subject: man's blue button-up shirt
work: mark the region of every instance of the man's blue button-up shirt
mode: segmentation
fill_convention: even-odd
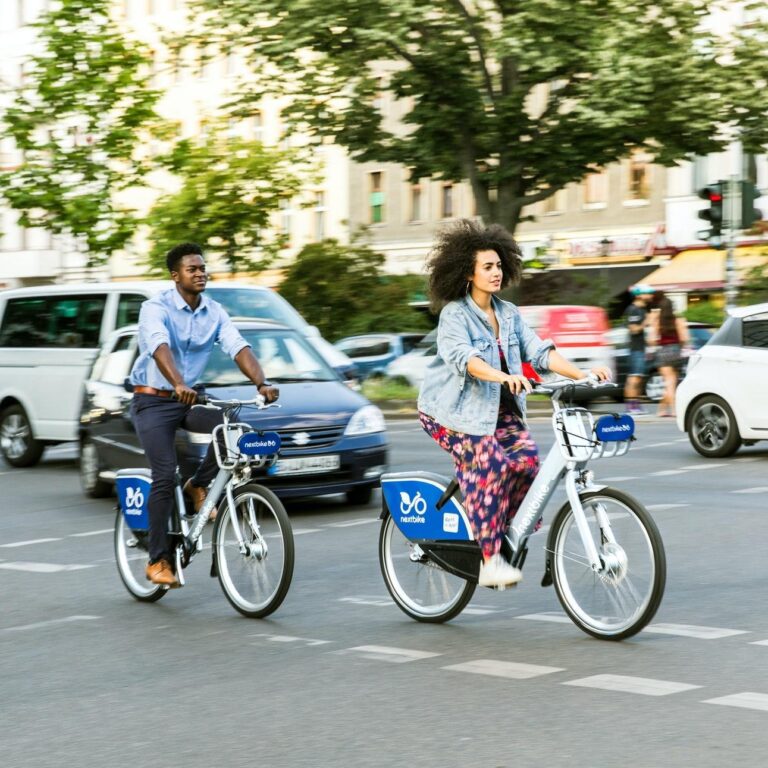
[[[233,359],[248,344],[235,327],[228,315],[219,303],[201,294],[198,306],[193,310],[174,287],[160,293],[142,304],[139,319],[139,355],[131,371],[130,380],[133,385],[143,385],[161,389],[170,389],[174,388],[161,373],[154,359],[153,355],[161,344],[167,344],[186,385],[191,387],[200,380],[214,345],[218,341],[225,352]]]

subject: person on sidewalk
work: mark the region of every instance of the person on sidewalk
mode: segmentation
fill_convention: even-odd
[[[452,457],[475,539],[483,552],[478,581],[481,586],[502,587],[518,583],[522,573],[503,558],[500,552],[504,533],[539,469],[538,450],[525,424],[525,393],[532,389],[522,372],[522,362],[530,362],[536,370],[578,379],[587,375],[556,352],[553,341],[542,341],[524,321],[516,305],[499,299],[497,294],[510,283],[518,283],[522,275],[521,256],[517,243],[505,229],[496,224],[486,228],[471,220],[459,220],[439,233],[427,265],[432,310],[441,310],[437,335],[437,355],[428,365],[418,400],[419,419],[424,429]],[[601,366],[591,370],[600,380],[610,379],[610,370]]]
[[[658,404],[657,415],[663,417],[675,417],[675,394],[678,378],[678,372],[682,363],[682,348],[689,344],[690,338],[686,321],[681,317],[676,316],[672,302],[662,291],[657,291],[653,294],[652,305],[654,310],[651,314],[651,323],[652,335],[657,345],[657,358],[659,370],[664,382],[664,393]]]
[[[178,427],[208,433],[223,420],[221,410],[195,405],[201,389],[195,386],[203,372],[215,343],[219,342],[267,403],[278,399],[279,390],[266,381],[261,365],[220,304],[203,295],[208,277],[201,247],[193,243],[183,243],[168,251],[166,262],[175,286],[144,302],[139,315],[139,355],[130,374],[134,395],[131,406],[132,419],[152,472],[152,485],[148,500],[149,520],[147,580],[174,588],[179,585],[174,569],[168,526],[172,508],[176,466],[175,434]],[[192,499],[195,510],[199,510],[206,498],[207,488],[218,470],[212,442],[195,475],[184,485],[184,490]]]
[[[653,287],[642,285],[636,285],[631,290],[633,300],[625,312],[624,317],[629,333],[629,368],[626,380],[624,394],[627,413],[635,415],[644,415],[645,411],[640,404],[639,399],[643,380],[646,375],[646,342],[645,331],[649,320],[648,311],[648,304],[654,292]]]

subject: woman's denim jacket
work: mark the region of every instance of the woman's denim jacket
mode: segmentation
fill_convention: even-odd
[[[501,384],[480,380],[467,373],[467,363],[472,356],[477,356],[497,370],[501,370],[499,351],[493,329],[485,314],[468,295],[446,305],[440,315],[437,337],[437,355],[428,365],[418,400],[418,409],[448,429],[474,435],[493,435],[497,424],[500,402]],[[555,345],[551,340],[543,341],[524,321],[516,306],[492,296],[492,303],[499,325],[501,342],[510,374],[522,374],[522,362],[529,362],[537,372],[548,372],[548,353]],[[517,398],[521,413],[525,416],[525,396],[520,394]]]

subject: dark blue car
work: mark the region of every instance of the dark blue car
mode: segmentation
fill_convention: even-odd
[[[269,380],[279,386],[281,407],[260,412],[244,407],[239,420],[252,424],[254,428],[276,430],[283,442],[278,463],[257,479],[283,498],[345,493],[350,503],[367,504],[387,465],[387,441],[384,419],[380,410],[361,395],[350,389],[299,332],[269,321],[236,321],[236,326],[251,345]],[[111,494],[117,469],[148,466],[130,417],[131,394],[123,385],[137,355],[137,327],[131,326],[118,330],[106,341],[86,381],[80,424],[80,474],[84,492],[92,498]],[[248,399],[254,397],[254,389],[235,364],[216,346],[203,377],[208,395],[217,399]],[[210,435],[179,430],[176,450],[183,478],[191,476],[210,442]]]

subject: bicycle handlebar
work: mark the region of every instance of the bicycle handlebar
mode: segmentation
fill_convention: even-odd
[[[197,400],[197,404],[204,405],[211,405],[219,407],[230,407],[253,406],[260,410],[272,407],[283,407],[278,403],[266,403],[264,397],[257,395],[257,397],[247,400],[239,400],[235,399],[225,400],[220,400],[212,398],[206,395],[199,394]]]

